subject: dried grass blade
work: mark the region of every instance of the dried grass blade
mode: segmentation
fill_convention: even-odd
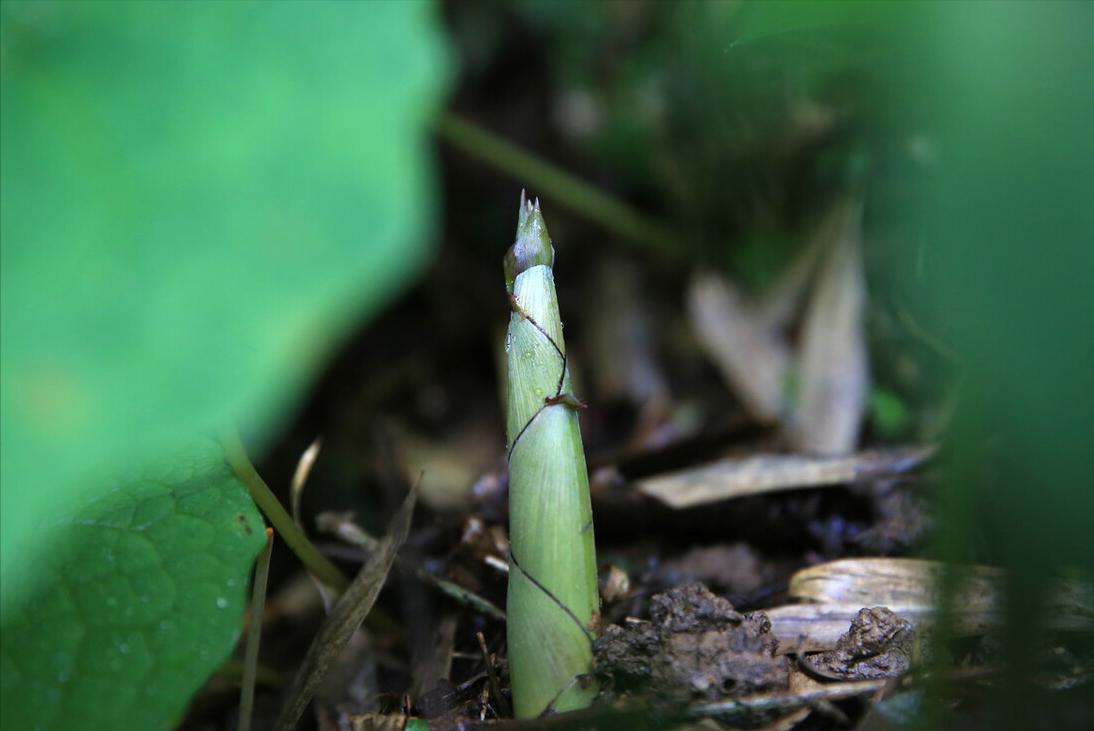
[[[752,305],[731,283],[714,274],[697,275],[692,281],[688,293],[688,309],[692,326],[702,347],[721,373],[728,386],[741,401],[751,416],[761,423],[776,423],[782,414],[784,386],[790,362],[790,348],[778,330],[769,326]]]
[[[295,727],[315,692],[316,688],[354,631],[359,628],[371,609],[382,588],[397,554],[407,537],[417,495],[416,484],[408,494],[402,506],[390,522],[387,535],[338,600],[314,639],[288,693],[280,716],[275,726],[278,731],[289,731]]]
[[[846,199],[837,203],[823,226],[829,227],[832,243],[826,254],[812,298],[805,316],[800,358],[800,387],[798,403],[788,434],[792,444],[798,451],[823,455],[840,455],[850,453],[857,444],[868,391],[867,356],[863,323],[863,313],[866,297],[860,249],[862,206],[859,200]]]

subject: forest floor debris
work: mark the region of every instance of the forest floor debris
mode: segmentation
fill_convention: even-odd
[[[726,599],[714,595],[702,584],[690,584],[653,597],[650,607],[651,621],[627,622],[626,626],[610,625],[595,643],[597,673],[617,690],[649,684],[659,693],[712,700],[729,695],[738,695],[787,688],[789,667],[786,659],[774,655],[778,642],[771,632],[771,624],[762,612],[739,614]]]

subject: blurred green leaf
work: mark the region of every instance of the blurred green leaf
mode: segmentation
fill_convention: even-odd
[[[424,261],[434,202],[426,146],[426,129],[445,85],[445,53],[427,3],[3,3],[0,37],[3,170],[0,174],[0,303],[2,311],[2,563],[4,611],[25,588],[47,537],[35,524],[75,492],[88,467],[138,459],[217,421],[244,414],[264,429],[285,410],[346,328],[382,303]]]
[[[871,391],[869,397],[869,409],[874,428],[883,439],[896,439],[907,430],[910,419],[908,408],[897,393],[876,385]]]
[[[850,29],[884,31],[895,24],[912,20],[922,11],[921,3],[863,2],[859,0],[769,0],[759,3],[744,3],[739,6],[740,21],[739,30],[734,39],[736,45],[776,39],[790,40],[795,34],[803,34],[818,43],[838,43]]]
[[[1094,45],[1090,41],[1094,3],[939,3],[929,6],[935,34],[922,38],[920,73],[928,80],[939,168],[927,192],[921,222],[924,299],[935,317],[929,328],[953,346],[963,366],[943,488],[938,491],[943,521],[939,547],[944,558],[988,560],[1011,569],[1006,611],[1007,625],[1000,662],[1005,674],[982,725],[1017,729],[1061,725],[1051,714],[1060,700],[1029,681],[1044,650],[1039,629],[1050,615],[1048,583],[1061,572],[1094,577],[1094,545],[1090,531],[1094,505],[1091,476],[1091,436],[1094,432],[1094,288],[1094,208],[1090,205],[1094,183]]]
[[[969,372],[963,374],[954,429],[953,492],[969,499],[976,509],[964,518],[974,519],[985,533],[991,558],[1031,574],[1046,576],[1046,556],[1056,565],[1081,565],[1094,570],[1094,549],[1089,530],[1094,508],[1094,491],[1090,491],[1090,447],[1094,424],[1094,331],[1089,324],[1094,301],[1091,277],[1094,272],[1094,209],[1089,202],[1094,185],[1094,84],[1094,45],[1089,43],[1094,7],[1089,3],[973,4],[936,5],[936,25],[946,31],[931,39],[923,70],[932,80],[941,175],[933,179],[921,214],[926,297],[936,321],[930,327],[955,348]],[[955,525],[955,538],[966,545],[974,533],[969,525]]]
[[[159,466],[119,480],[97,483],[80,506],[52,522],[61,530],[53,550],[41,553],[33,568],[48,579],[20,608],[5,617],[0,648],[1,725],[6,729],[164,729],[176,722],[190,697],[229,654],[238,636],[250,564],[265,541],[264,525],[243,484],[232,473],[215,442],[205,439],[162,461]]]

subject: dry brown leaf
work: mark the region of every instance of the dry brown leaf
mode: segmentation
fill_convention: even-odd
[[[450,681],[453,651],[459,616],[453,612],[444,612],[435,628],[430,642],[418,644],[412,648],[411,667],[411,684],[408,692],[411,698],[417,701],[425,694],[437,688],[443,681]]]
[[[640,270],[627,257],[609,256],[599,265],[592,305],[588,310],[585,346],[596,395],[602,400],[627,400],[639,408],[652,404],[662,411],[667,408],[670,394],[666,376],[657,355],[655,329],[648,309]]]
[[[331,612],[315,636],[286,696],[285,702],[275,727],[279,731],[291,731],[298,722],[320,683],[352,635],[360,626],[371,609],[385,581],[397,554],[407,537],[417,495],[416,484],[409,492],[403,504],[390,522],[387,535],[334,605]]]
[[[352,715],[376,710],[379,691],[377,648],[369,631],[362,629],[353,633],[323,679],[316,688],[313,704],[317,717],[337,718],[341,715]]]
[[[791,443],[797,450],[818,455],[840,455],[849,453],[856,447],[864,411],[868,387],[867,356],[863,325],[863,313],[866,297],[860,250],[862,204],[854,198],[838,201],[822,226],[821,236],[831,237],[805,317],[799,363],[800,382],[797,405],[788,434]]]
[[[688,294],[688,306],[691,323],[701,345],[721,373],[726,382],[753,418],[762,423],[776,423],[782,412],[785,379],[790,360],[789,346],[777,328],[770,327],[756,309],[735,286],[723,278],[712,274],[701,274],[692,279]]]
[[[697,467],[640,480],[636,485],[641,492],[676,509],[681,509],[718,501],[769,492],[807,487],[819,487],[850,483],[903,472],[916,467],[933,453],[933,447],[919,448],[897,448],[867,451],[846,457],[814,457],[802,455],[767,454],[728,458]]]

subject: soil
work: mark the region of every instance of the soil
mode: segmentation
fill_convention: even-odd
[[[723,697],[787,688],[789,667],[787,658],[774,656],[778,641],[771,632],[771,625],[764,612],[738,613],[727,599],[712,594],[703,584],[690,584],[653,596],[650,606],[651,621],[632,621],[623,626],[609,625],[594,645],[597,674],[605,684],[618,692],[630,690],[643,691],[651,689],[656,693],[681,699],[698,698],[713,700]]]
[[[875,607],[859,611],[847,633],[840,637],[834,650],[807,655],[802,658],[802,665],[812,673],[826,678],[862,680],[893,677],[905,674],[911,667],[916,635],[910,623],[885,607]]]

